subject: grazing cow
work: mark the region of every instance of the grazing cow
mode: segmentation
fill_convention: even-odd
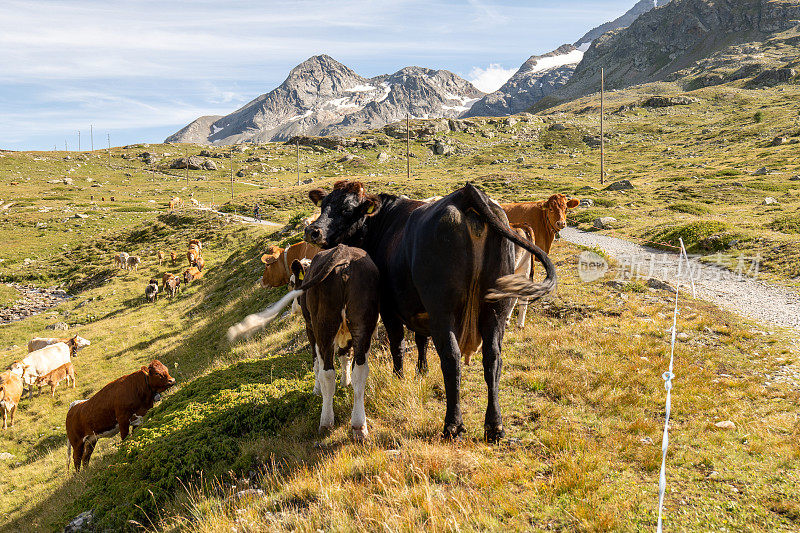
[[[546,200],[530,202],[501,204],[511,224],[525,224],[531,227],[535,235],[535,244],[547,253],[549,253],[556,234],[566,227],[566,210],[575,207],[580,203],[576,198],[568,200],[566,196],[559,193],[551,196]]]
[[[183,280],[184,284],[189,285],[191,281],[199,279],[203,277],[203,273],[196,267],[191,267],[185,271],[184,270],[183,276]]]
[[[111,196],[110,199],[111,202],[114,202],[115,201],[115,197],[113,196]]]
[[[309,197],[321,210],[320,217],[305,230],[305,240],[324,248],[331,248],[341,243],[364,248],[380,270],[380,312],[386,329],[395,372],[401,375],[404,346],[404,325],[417,334],[432,337],[441,362],[447,404],[443,433],[446,438],[456,438],[464,431],[460,403],[461,355],[469,356],[482,344],[484,375],[489,391],[484,427],[486,440],[496,442],[504,435],[498,395],[501,366],[501,345],[507,319],[515,298],[538,299],[550,293],[556,286],[555,268],[546,253],[511,230],[504,212],[481,191],[468,184],[438,201],[428,204],[387,194],[367,195],[361,182],[336,182],[330,194],[318,188],[309,192]],[[514,274],[514,243],[532,253],[545,266],[546,278],[541,284]]]
[[[77,335],[75,337],[59,339],[55,338],[41,338],[37,337],[28,342],[28,353],[38,350],[47,346],[61,342],[67,344],[70,348],[70,356],[75,357],[78,351],[91,345],[90,341]]]
[[[200,240],[196,239],[191,239],[189,242],[188,246],[191,250],[192,246],[196,246],[198,250],[202,252],[202,244]]]
[[[55,390],[58,384],[66,378],[68,386],[71,380],[71,388],[75,388],[75,376],[73,362],[68,362],[53,370],[46,375],[37,377],[35,383],[40,389],[42,385],[47,384],[51,386],[51,397],[55,397]]]
[[[127,261],[129,257],[129,254],[125,252],[121,252],[114,257],[115,265],[119,268],[127,268]]]
[[[29,387],[29,398],[32,398],[34,385],[37,377],[45,375],[51,371],[68,362],[71,362],[71,348],[66,343],[60,342],[29,353],[22,361],[22,382]],[[39,394],[41,391],[41,387],[39,387]]]
[[[170,273],[165,273],[162,280],[163,282],[163,286],[168,298],[171,299],[177,294],[178,289],[181,282],[180,278]]]
[[[170,200],[168,206],[168,207],[170,211],[174,210],[177,206],[173,200]]]
[[[201,256],[199,249],[196,247],[191,247],[187,252],[187,259],[190,266],[196,266],[197,261]]]
[[[378,318],[379,306],[379,270],[364,250],[340,244],[334,248],[316,254],[306,272],[299,260],[292,263],[293,273],[299,281],[296,287],[274,305],[260,313],[248,316],[243,322],[230,328],[227,336],[232,340],[273,320],[291,300],[298,298],[305,319],[308,338],[314,354],[314,372],[323,397],[323,403],[319,429],[324,430],[334,424],[333,399],[336,387],[334,364],[334,351],[353,345],[355,364],[352,379],[354,402],[351,419],[354,438],[361,439],[367,436],[368,432],[364,408],[364,393],[369,370],[367,356]],[[342,386],[346,386],[350,367],[349,359],[343,358],[342,365]]]
[[[170,251],[170,256],[171,266],[176,266],[176,262],[177,256],[175,252],[174,251]]]
[[[164,259],[164,254],[163,252],[159,250],[157,253],[158,266],[161,266]]]
[[[199,271],[202,271],[204,267],[205,262],[202,256],[201,256],[199,257],[198,257],[195,263],[195,265]]]
[[[122,441],[128,436],[131,424],[135,427],[141,423],[141,419],[159,398],[160,394],[174,385],[175,379],[170,376],[167,368],[159,360],[153,360],[148,367],[144,366],[139,370],[109,383],[88,400],[73,402],[66,416],[66,428],[68,439],[67,451],[68,465],[71,450],[75,471],[87,465],[98,439],[105,437],[111,437],[119,433]]]
[[[101,197],[101,201],[105,201],[105,197]]]
[[[136,256],[129,256],[127,259],[127,269],[136,271],[138,268],[139,264],[141,264],[141,260],[140,257]]]
[[[311,259],[320,251],[319,247],[313,245],[303,241],[292,245],[285,249],[275,246],[271,246],[266,253],[261,256],[261,261],[266,265],[261,280],[261,286],[265,288],[274,287],[279,287],[289,283],[289,278],[291,274],[290,267],[294,260]]]
[[[9,370],[0,374],[0,409],[3,415],[3,430],[7,429],[9,425],[13,428],[14,422],[14,415],[22,395],[23,388],[23,384],[19,375]]]
[[[145,287],[145,296],[147,301],[152,303],[156,302],[159,290],[158,285],[158,280],[154,278],[150,280],[149,284]]]

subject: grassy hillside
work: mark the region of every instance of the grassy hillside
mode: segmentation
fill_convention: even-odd
[[[207,205],[230,200],[230,168],[247,170],[234,184],[235,199],[219,209],[247,213],[257,201],[264,216],[292,226],[312,209],[305,196],[309,188],[356,175],[371,189],[424,197],[445,193],[469,179],[500,200],[528,200],[560,191],[595,200],[594,208],[572,211],[571,222],[587,229],[596,216],[613,215],[619,222],[611,234],[667,242],[680,236],[699,252],[714,235],[723,255],[762,253],[771,274],[788,283],[795,276],[800,182],[794,144],[766,147],[776,135],[800,132],[796,85],[754,91],[732,85],[695,91],[696,104],[651,110],[635,105],[609,117],[608,180],[629,179],[636,188],[620,192],[602,191],[597,182],[597,151],[583,139],[597,133],[597,103],[588,98],[538,116],[473,121],[466,132],[441,132],[414,140],[413,179],[406,181],[401,142],[376,131],[362,137],[388,143],[345,150],[358,157],[340,162],[342,152],[302,150],[303,165],[316,182],[299,186],[291,169],[294,148],[269,143],[214,160],[222,170],[182,172],[165,168],[169,159],[204,148],[162,145],[115,148],[109,154],[1,153],[0,178],[12,207],[0,212],[0,232],[10,240],[0,252],[1,280],[66,286],[74,298],[38,316],[0,327],[0,366],[22,357],[27,340],[58,320],[93,343],[75,358],[78,387],[22,401],[15,428],[0,433],[0,449],[15,456],[0,463],[0,530],[56,530],[82,511],[93,510],[98,528],[213,531],[365,530],[634,530],[655,527],[668,330],[671,324],[671,294],[638,283],[581,283],[577,275],[577,248],[558,242],[552,254],[560,275],[558,294],[549,302],[535,306],[525,329],[508,328],[500,397],[508,437],[497,447],[481,442],[486,390],[479,361],[464,369],[465,439],[456,445],[439,441],[444,408],[442,379],[433,349],[428,376],[393,378],[381,331],[374,345],[366,400],[371,436],[365,444],[351,443],[347,421],[352,390],[336,390],[336,430],[325,436],[316,435],[321,399],[313,395],[309,348],[298,316],[281,321],[249,340],[230,347],[223,338],[226,327],[283,294],[258,288],[261,252],[270,244],[294,241],[296,234],[240,224],[230,217],[189,208],[167,213],[166,202],[174,194]],[[668,529],[796,530],[800,526],[797,350],[794,338],[739,319],[703,303],[682,299],[678,328],[687,335],[677,346],[666,512]],[[123,445],[117,439],[101,441],[86,473],[67,476],[63,422],[68,405],[154,358],[165,362],[179,382]],[[206,277],[174,299],[145,305],[142,291],[149,277],[184,270],[186,241],[201,237],[208,262]],[[653,92],[670,92],[670,85],[657,85],[611,94],[611,109],[636,104]],[[139,273],[114,271],[110,258],[121,249],[144,257]],[[156,266],[155,250],[179,253],[180,267]],[[429,148],[435,137],[451,144],[455,154],[436,157]],[[136,155],[146,151],[161,161],[149,165]],[[721,430],[714,423],[733,420],[736,430]],[[761,206],[765,195],[779,199],[774,206]],[[762,165],[775,173],[752,175]]]

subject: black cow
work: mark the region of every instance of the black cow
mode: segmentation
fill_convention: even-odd
[[[341,243],[364,248],[380,270],[380,306],[396,373],[402,373],[404,325],[416,333],[419,345],[430,335],[439,354],[444,378],[447,405],[444,428],[445,438],[455,438],[464,430],[460,405],[461,353],[468,357],[482,345],[484,373],[488,388],[488,403],[485,419],[485,439],[494,442],[504,435],[497,390],[501,371],[501,345],[506,320],[513,304],[512,298],[538,299],[551,292],[556,284],[555,269],[547,254],[511,231],[503,210],[479,190],[469,184],[438,201],[430,204],[386,194],[366,194],[361,182],[336,182],[331,193],[316,189],[309,192],[309,198],[322,209],[319,218],[305,229],[305,241],[328,249]],[[515,257],[513,242],[532,253],[545,267],[546,279],[540,284],[514,274]]]

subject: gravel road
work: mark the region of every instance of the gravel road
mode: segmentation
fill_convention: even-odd
[[[800,295],[794,290],[714,266],[691,260],[691,268],[698,297],[711,302],[720,307],[755,320],[763,324],[791,328],[800,333]],[[655,278],[674,285],[680,280],[683,290],[691,291],[686,274],[686,264],[679,269],[679,254],[641,246],[625,240],[596,233],[582,231],[569,226],[560,232],[560,237],[575,244],[598,248],[619,261],[622,272],[628,274],[637,271],[646,278]],[[752,266],[752,260],[748,257],[743,263],[744,273]]]

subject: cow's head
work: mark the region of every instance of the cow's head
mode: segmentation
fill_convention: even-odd
[[[305,229],[305,240],[324,249],[335,247],[338,244],[347,244],[358,245],[363,240],[365,231],[365,223],[368,217],[375,215],[380,210],[381,204],[380,197],[370,194],[366,194],[363,185],[357,181],[340,181],[335,184],[332,192],[328,193],[320,189],[314,189],[309,192],[309,197],[313,203],[321,209],[319,217]]]
[[[16,374],[17,376],[22,377],[24,372],[25,367],[22,361],[16,361],[11,363],[8,368],[12,374]]]
[[[265,288],[282,286],[288,283],[288,275],[282,257],[285,249],[275,246],[271,246],[266,253],[261,256],[261,261],[266,265],[261,280],[261,286]]]
[[[73,355],[78,351],[83,348],[87,347],[92,344],[90,341],[77,335],[68,340],[67,344],[69,345],[72,351]]]
[[[566,217],[567,209],[576,207],[580,201],[573,199],[568,200],[564,194],[558,193],[551,196],[542,206],[547,223],[549,229],[557,232],[566,227]]]
[[[291,275],[289,279],[289,285],[292,290],[296,289],[297,286],[301,284],[304,278],[311,261],[310,259],[305,258],[301,260],[296,259],[292,262],[291,269]]]
[[[147,380],[149,388],[155,393],[160,393],[168,389],[175,384],[176,380],[170,376],[167,367],[158,360],[153,360],[148,367],[142,367],[141,371],[147,374]]]
[[[189,285],[192,279],[192,270],[191,268],[184,271],[183,276],[183,280],[186,285]]]

